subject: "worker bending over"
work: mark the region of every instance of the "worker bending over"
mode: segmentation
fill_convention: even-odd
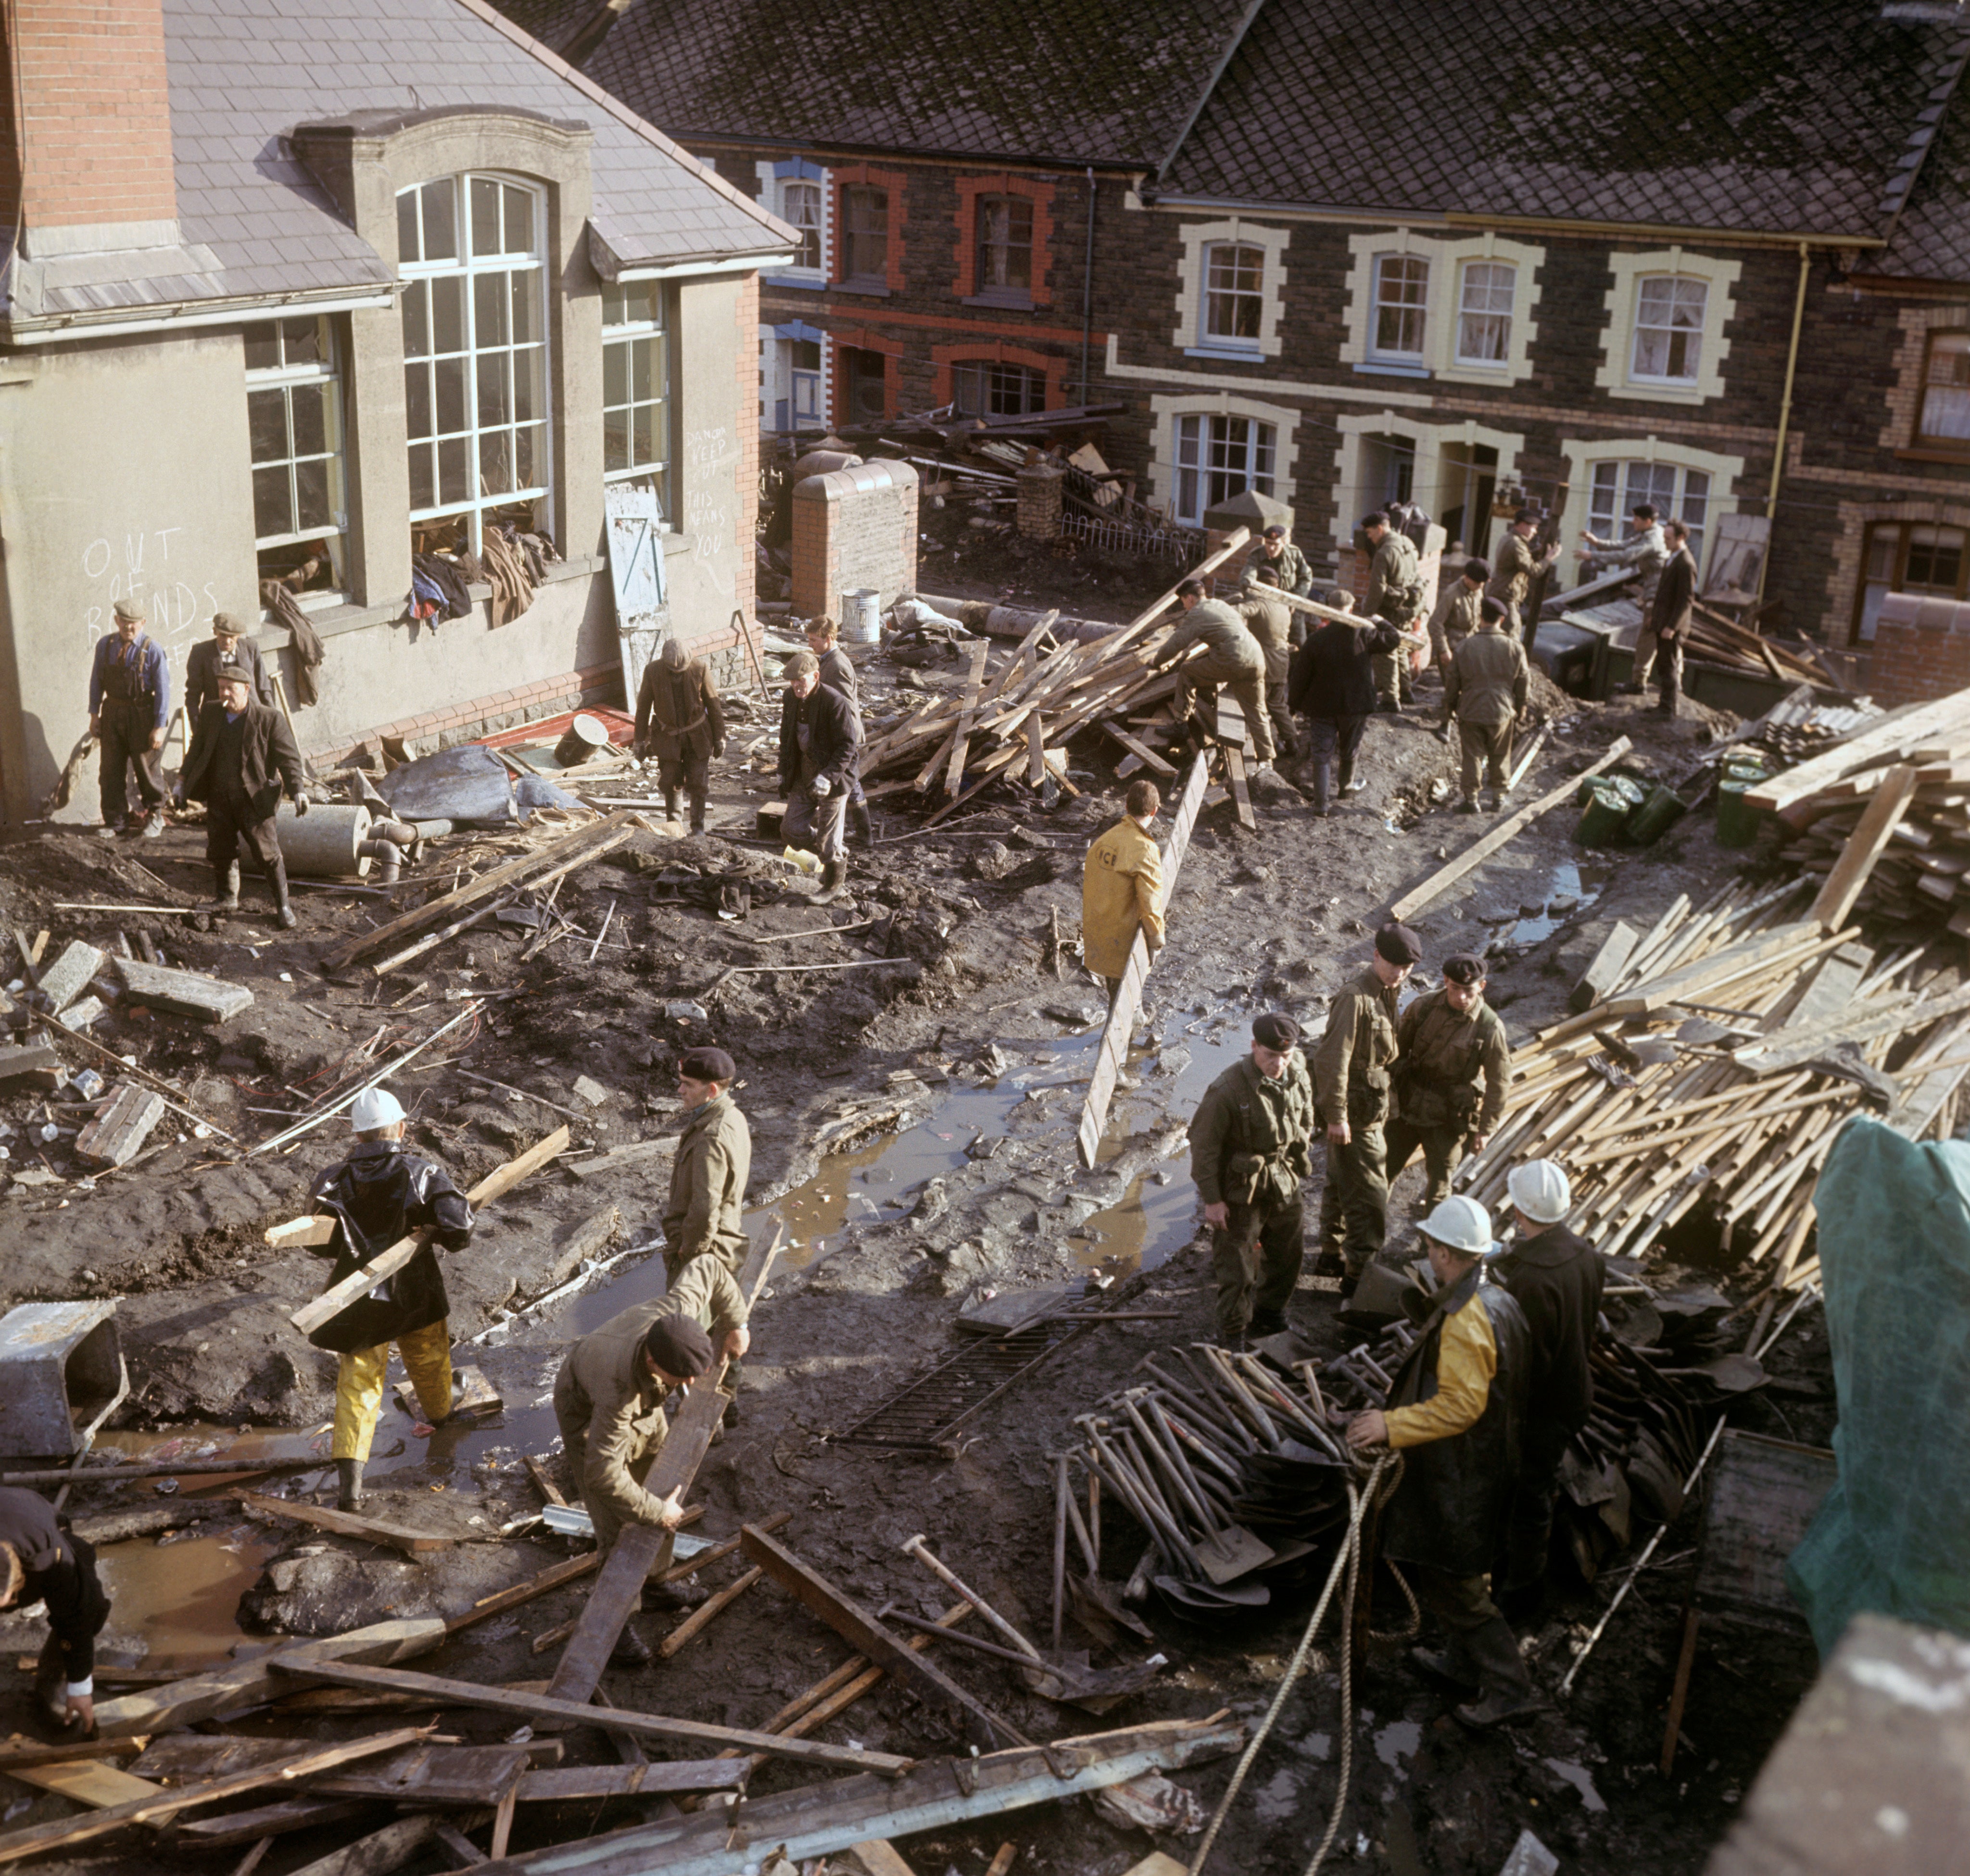
[[[83,1735],[93,1728],[93,1654],[95,1638],[106,1622],[111,1604],[99,1582],[93,1547],[73,1533],[44,1497],[28,1489],[0,1487],[0,1611],[44,1604],[50,1633],[39,1655],[35,1683],[37,1702],[48,1722],[68,1733]]]

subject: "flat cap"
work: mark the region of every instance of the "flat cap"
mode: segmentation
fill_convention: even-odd
[[[1462,953],[1455,954],[1445,960],[1442,967],[1442,974],[1447,981],[1467,986],[1484,981],[1487,973],[1484,960],[1475,954]]]
[[[795,654],[787,661],[782,673],[785,679],[790,684],[808,675],[818,675],[819,668],[818,660],[811,652],[804,650]]]
[[[1537,502],[1530,502],[1520,506],[1515,516],[1515,524],[1540,522],[1544,519],[1544,511]]]
[[[1379,928],[1374,937],[1374,950],[1378,956],[1393,964],[1412,966],[1421,961],[1423,954],[1421,938],[1412,929],[1398,922],[1392,922]]]
[[[697,1081],[716,1082],[722,1084],[729,1083],[736,1077],[736,1065],[728,1053],[717,1048],[706,1046],[691,1049],[679,1059],[678,1073]]]
[[[644,1352],[652,1364],[667,1374],[688,1380],[703,1375],[713,1366],[713,1348],[707,1331],[694,1318],[675,1312],[658,1316],[652,1324],[643,1341]]]
[[[144,623],[146,616],[143,606],[134,600],[119,600],[114,603],[113,613],[117,619],[126,622]]]
[[[1302,1033],[1299,1026],[1292,1019],[1280,1014],[1269,1013],[1256,1019],[1253,1029],[1253,1039],[1268,1049],[1282,1052],[1296,1045]]]
[[[216,681],[219,682],[237,682],[251,685],[253,681],[251,672],[239,663],[229,662],[219,666],[215,674]]]
[[[211,621],[212,629],[215,636],[223,635],[237,638],[245,635],[245,628],[237,616],[225,611],[214,613]]]

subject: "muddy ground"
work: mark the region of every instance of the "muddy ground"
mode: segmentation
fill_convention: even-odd
[[[1325,821],[1282,783],[1260,790],[1256,834],[1208,807],[1172,899],[1169,938],[1100,1169],[1078,1172],[1072,1142],[1100,1002],[1085,974],[1043,963],[1053,911],[1074,931],[1082,850],[1120,811],[1111,749],[1077,744],[1068,796],[1052,811],[1007,788],[930,832],[879,801],[881,845],[852,855],[852,902],[817,910],[751,832],[772,780],[765,717],[739,728],[714,775],[712,832],[698,841],[651,834],[568,879],[560,897],[587,934],[522,965],[522,934],[479,928],[385,979],[320,974],[318,954],[387,911],[383,901],[302,892],[294,934],[247,915],[203,930],[178,916],[56,911],[55,901],[158,902],[141,865],[187,899],[206,889],[196,831],[115,844],[67,830],[0,853],[0,924],[106,945],[144,929],[174,963],[249,985],[254,1005],[218,1029],[118,1005],[94,1034],[180,1083],[222,1127],[255,1141],[486,994],[486,1009],[394,1079],[419,1147],[470,1182],[576,1110],[570,1158],[486,1212],[470,1250],[448,1260],[453,1332],[505,1398],[502,1416],[419,1440],[393,1406],[379,1435],[377,1515],[484,1537],[538,1502],[518,1458],[553,1445],[547,1396],[564,1341],[662,1284],[655,1242],[668,1156],[577,1177],[596,1152],[675,1132],[677,1052],[714,1040],[738,1059],[755,1146],[752,1200],[783,1215],[792,1241],[756,1318],[740,1419],[698,1475],[707,1533],[785,1509],[788,1542],[863,1601],[936,1609],[938,1586],[899,1552],[915,1532],[1032,1632],[1048,1621],[1052,1453],[1148,1351],[1208,1328],[1205,1266],[1178,1130],[1211,1076],[1243,1052],[1252,1014],[1282,1008],[1318,1032],[1328,995],[1360,967],[1383,908],[1487,825],[1450,812],[1451,758],[1416,717],[1371,723],[1363,793]],[[1707,1629],[1673,1779],[1654,1770],[1695,1539],[1686,1513],[1561,1709],[1510,1732],[1474,1738],[1393,1646],[1377,1646],[1356,1718],[1354,1790],[1331,1867],[1480,1876],[1530,1828],[1572,1870],[1672,1876],[1699,1871],[1812,1672],[1809,1647]],[[262,1243],[347,1143],[337,1120],[281,1152],[241,1157],[168,1122],[154,1157],[89,1182],[35,1100],[0,1095],[10,1168],[57,1175],[0,1195],[7,1301],[115,1295],[133,1387],[115,1444],[171,1451],[324,1451],[334,1368],[285,1319],[319,1285],[319,1261]],[[489,1539],[418,1566],[218,1506],[210,1523],[106,1552],[118,1595],[103,1658],[128,1665],[210,1660],[248,1631],[326,1632],[392,1614],[450,1613],[567,1554],[558,1541]],[[1492,941],[1491,996],[1517,1036],[1555,1016],[1608,919],[1647,923],[1680,891],[1699,897],[1738,863],[1694,814],[1647,853],[1583,854],[1563,810],[1539,822],[1419,918],[1431,958]],[[985,1291],[1090,1276],[1174,1319],[1098,1328],[975,1420],[961,1457],[915,1460],[829,1442],[951,1347],[958,1309]],[[947,1664],[1034,1736],[1269,1703],[1309,1606],[1285,1598],[1273,1611],[1208,1630],[1151,1611],[1170,1673],[1101,1722],[1042,1702],[982,1656]],[[607,1679],[616,1702],[752,1726],[837,1664],[846,1647],[771,1588],[756,1588],[672,1663]],[[1338,1777],[1338,1687],[1330,1646],[1290,1702],[1214,1855],[1214,1868],[1302,1869],[1328,1817]],[[1117,1876],[1152,1846],[1078,1802],[902,1846],[917,1870],[974,1876],[1001,1841],[1022,1846],[1022,1866]],[[1549,694],[1555,731],[1519,798],[1545,792],[1625,733],[1640,772],[1673,781],[1714,733],[1714,720],[1578,704]],[[1790,1391],[1745,1403],[1738,1424],[1823,1445],[1832,1418],[1824,1335],[1809,1309],[1771,1361]],[[570,1591],[476,1628],[418,1666],[491,1681],[545,1675],[530,1640],[575,1611]],[[957,1743],[944,1722],[886,1685],[827,1730],[882,1749],[922,1753]],[[1570,1582],[1534,1639],[1538,1671],[1553,1682],[1610,1593]],[[901,691],[954,689],[956,658],[915,669],[860,652],[876,715]],[[1332,1296],[1305,1278],[1295,1315],[1315,1338],[1331,1334]],[[720,922],[701,883],[746,878],[750,915]],[[577,1253],[616,1260],[585,1290],[508,1315],[580,1274]],[[1125,1575],[1140,1540],[1110,1515],[1111,1575]],[[323,1846],[284,1839],[261,1868],[280,1876]],[[1125,617],[1132,595],[1076,593],[1074,610]],[[64,1801],[0,1782],[28,1822]],[[727,975],[735,967],[853,961],[853,970]],[[1208,1804],[1229,1776],[1224,1764],[1182,1778]],[[421,876],[447,883],[467,842],[452,840]],[[110,1850],[89,1867],[135,1872],[156,1858]],[[463,1737],[499,1738],[493,1717],[452,1715]],[[515,1846],[541,1839],[550,1821],[522,1813]],[[151,1500],[96,1487],[82,1508]],[[38,1631],[17,1619],[0,1646],[31,1648]],[[1396,1219],[1418,1195],[1419,1168],[1397,1188]],[[608,1092],[592,1110],[574,1088],[585,1075]],[[769,1767],[756,1791],[799,1781]],[[23,1697],[0,1725],[31,1727]],[[620,1806],[580,1828],[633,1822]],[[320,1494],[319,1473],[278,1489]],[[1377,1623],[1400,1614],[1386,1582]]]

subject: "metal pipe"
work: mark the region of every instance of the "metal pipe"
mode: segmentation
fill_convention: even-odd
[[[1091,343],[1092,288],[1097,185],[1092,164],[1086,167],[1087,190],[1086,210],[1087,226],[1084,266],[1084,300],[1080,382],[1081,396],[1084,405],[1091,402],[1089,387]]]
[[[1799,243],[1799,269],[1794,313],[1774,449],[1771,481],[1767,501],[1767,522],[1774,518],[1782,477],[1811,262],[1811,245],[1803,239]],[[1761,558],[1752,617],[1754,623],[1764,596],[1771,545],[1769,531],[1764,553]]]

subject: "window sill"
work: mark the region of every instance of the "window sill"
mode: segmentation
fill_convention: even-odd
[[[1970,464],[1970,447],[1953,450],[1939,445],[1918,446],[1894,451],[1897,460],[1910,462],[1962,466]]]
[[[886,284],[863,279],[840,281],[833,283],[833,291],[873,298],[892,297],[892,290]]]
[[[312,629],[324,639],[377,626],[389,626],[405,623],[406,603],[400,598],[383,605],[364,606],[341,602],[314,611],[304,606]],[[548,586],[606,573],[606,557],[591,554],[556,563],[547,569],[540,585]],[[263,652],[282,649],[291,642],[291,634],[264,613],[257,640]],[[686,550],[692,545],[692,536],[667,535],[662,538],[665,554]],[[491,586],[482,582],[468,584],[467,593],[475,603],[490,598]],[[464,620],[444,622],[463,625]]]
[[[1422,365],[1381,361],[1355,362],[1351,369],[1357,375],[1398,376],[1419,379],[1428,379],[1433,375],[1429,368]]]
[[[1039,310],[1037,304],[1030,296],[1000,295],[989,294],[962,297],[961,304],[970,307],[1030,312]]]
[[[1217,361],[1263,365],[1267,362],[1261,350],[1206,346],[1185,348],[1183,355],[1187,357]]]
[[[771,273],[761,275],[762,284],[814,291],[826,291],[830,283],[821,274],[792,273]]]
[[[1666,382],[1659,383],[1631,380],[1622,385],[1608,388],[1612,396],[1694,407],[1706,403],[1710,395],[1696,384],[1682,384]]]

